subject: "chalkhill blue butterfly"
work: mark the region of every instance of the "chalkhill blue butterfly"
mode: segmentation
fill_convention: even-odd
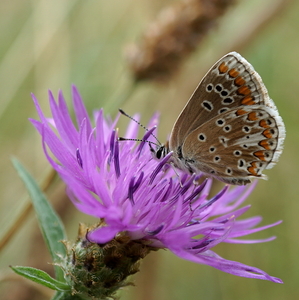
[[[282,151],[285,134],[285,126],[274,103],[270,98],[261,78],[249,62],[236,52],[231,52],[224,56],[214,64],[201,81],[174,124],[169,140],[165,145],[158,147],[155,151],[155,156],[159,159],[172,151],[171,163],[176,167],[191,173],[197,173],[201,172],[229,184],[244,185],[250,182],[254,178],[266,178],[262,171],[273,167],[277,161]]]

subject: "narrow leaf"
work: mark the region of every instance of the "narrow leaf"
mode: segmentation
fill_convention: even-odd
[[[66,299],[64,295],[64,293],[60,292],[56,292],[55,295],[50,299],[53,300],[65,300]]]
[[[83,297],[82,295],[82,297],[77,294],[73,295],[69,293],[58,292],[50,299],[53,300],[82,300],[91,299],[90,297],[86,298],[88,297]]]
[[[54,210],[52,206],[44,195],[35,181],[32,177],[16,158],[12,159],[13,164],[19,175],[25,184],[27,188],[32,200],[43,236],[54,262],[58,260],[58,254],[65,256],[66,254],[66,250],[64,245],[59,241],[66,240],[66,236],[65,232],[64,227],[59,217]],[[61,281],[64,281],[63,271],[57,266],[55,267],[56,278]]]
[[[11,269],[16,273],[26,278],[43,285],[51,289],[58,291],[70,291],[70,286],[53,278],[48,274],[45,272],[41,270],[30,267],[16,266],[12,267],[11,265]]]

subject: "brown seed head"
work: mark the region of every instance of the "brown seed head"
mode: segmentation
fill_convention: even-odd
[[[166,80],[178,69],[184,59],[193,51],[198,47],[203,38],[208,33],[210,29],[214,28],[220,16],[222,16],[229,6],[233,4],[236,0],[184,0],[176,5],[165,9],[160,13],[156,21],[150,25],[148,29],[144,34],[139,44],[130,45],[127,49],[127,58],[135,80]]]

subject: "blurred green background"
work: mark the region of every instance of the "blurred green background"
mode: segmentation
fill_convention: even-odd
[[[50,116],[46,89],[51,89],[56,96],[60,88],[70,104],[70,87],[72,83],[76,84],[90,112],[103,106],[114,117],[119,106],[130,114],[140,112],[145,125],[153,112],[162,112],[158,138],[163,141],[168,135],[177,116],[205,72],[215,61],[227,52],[237,50],[252,64],[262,77],[284,120],[287,132],[284,152],[275,168],[266,172],[269,177],[269,181],[261,181],[245,204],[253,204],[246,216],[263,215],[263,225],[283,220],[281,225],[252,236],[252,238],[263,238],[273,235],[277,236],[276,240],[268,243],[248,245],[222,244],[214,250],[223,257],[257,267],[285,281],[282,285],[264,281],[236,277],[212,268],[179,259],[166,250],[152,253],[144,261],[141,272],[132,279],[137,286],[126,288],[121,294],[121,299],[157,300],[208,299],[212,300],[241,299],[247,300],[260,299],[299,299],[299,240],[298,236],[299,220],[299,170],[299,116],[299,82],[298,78],[299,62],[299,1],[258,0],[237,2],[220,21],[196,51],[185,61],[179,74],[164,84],[145,83],[134,89],[130,97],[124,97],[130,88],[131,76],[124,58],[124,50],[128,44],[136,41],[161,9],[178,1],[162,0],[117,1],[95,0],[30,0],[1,0],[0,5],[0,184],[1,191],[0,210],[1,236],[6,232],[28,201],[24,187],[11,164],[10,157],[15,156],[24,164],[37,180],[41,181],[50,168],[43,154],[40,138],[27,119],[31,117],[37,117],[30,95],[32,91],[39,100],[44,111]],[[51,266],[45,264],[51,260],[45,253],[35,217],[32,212],[0,254],[0,299],[48,299],[51,293],[13,275],[7,266],[16,265],[44,266],[51,270]],[[67,226],[70,239],[76,237],[78,223],[83,221],[92,223],[93,221],[75,210],[67,199],[60,197],[64,190],[63,184],[59,182],[48,194]],[[247,31],[272,13],[272,18],[257,30],[253,37],[246,38]],[[272,12],[277,3],[284,3],[277,11]],[[128,121],[123,118],[120,123],[125,125]],[[23,293],[17,294],[15,286]]]

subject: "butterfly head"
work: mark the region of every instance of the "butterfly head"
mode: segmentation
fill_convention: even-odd
[[[159,160],[165,157],[169,152],[169,151],[168,140],[165,145],[158,145],[154,148],[150,142],[150,151],[151,151],[154,158],[158,160]]]

